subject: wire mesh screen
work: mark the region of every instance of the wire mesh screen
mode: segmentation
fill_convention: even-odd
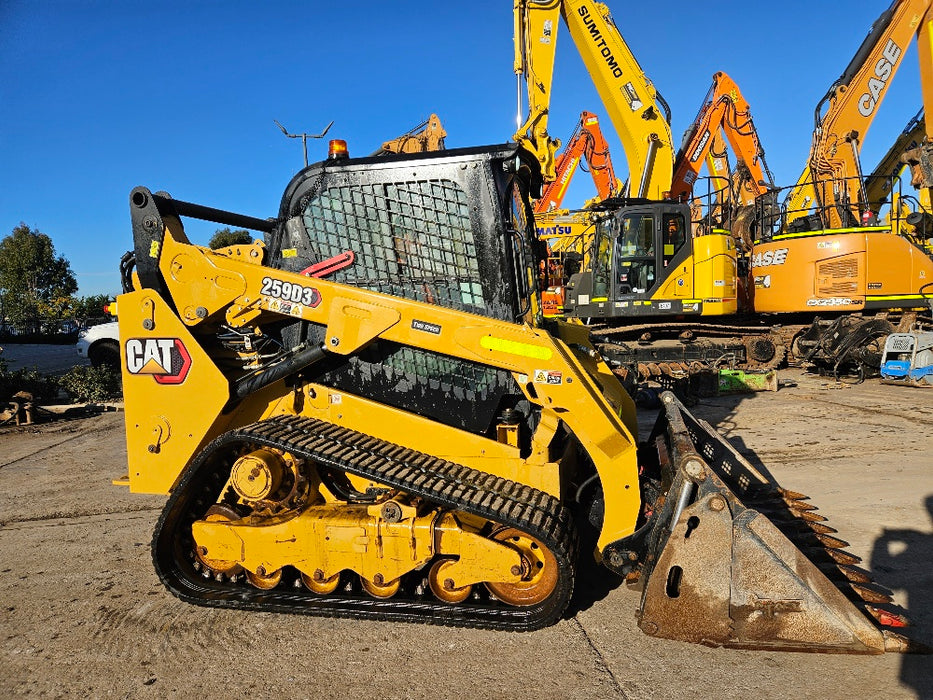
[[[441,179],[383,183],[330,185],[308,202],[303,214],[303,221],[312,243],[323,261],[351,250],[355,256],[354,263],[330,277],[335,281],[424,302],[476,313],[485,313],[485,303],[466,193],[453,181]]]
[[[321,261],[353,251],[354,263],[328,276],[329,280],[418,301],[482,315],[494,315],[484,294],[483,281],[492,286],[488,275],[482,276],[468,195],[460,185],[444,177],[375,182],[328,176],[319,190],[305,201],[301,215],[314,258]],[[379,341],[328,374],[323,380],[332,386],[478,433],[488,430],[505,395],[520,394],[509,372],[414,347]]]

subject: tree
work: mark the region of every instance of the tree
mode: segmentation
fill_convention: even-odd
[[[77,297],[73,299],[73,307],[71,312],[74,317],[78,319],[101,317],[105,317],[104,306],[112,302],[115,297],[111,295],[98,294],[96,295]]]
[[[244,244],[251,244],[253,241],[253,236],[246,230],[242,229],[232,230],[228,227],[222,229],[218,229],[209,241],[209,247],[214,250],[231,245]]]
[[[3,296],[3,311],[15,325],[24,327],[27,331],[36,329],[38,319],[43,308],[49,310],[61,307],[61,300],[68,297],[77,291],[77,283],[68,261],[62,256],[57,256],[50,237],[21,222],[11,233],[0,242],[0,292]]]

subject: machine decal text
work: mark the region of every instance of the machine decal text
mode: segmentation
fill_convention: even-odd
[[[126,341],[125,352],[127,372],[136,375],[152,375],[156,382],[163,384],[183,384],[192,363],[190,355],[182,341],[177,338],[132,338]]]
[[[261,294],[297,304],[301,304],[313,308],[319,305],[322,297],[316,288],[269,277],[263,277],[262,282]]]

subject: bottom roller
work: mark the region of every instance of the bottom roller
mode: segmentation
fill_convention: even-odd
[[[602,553],[606,565],[631,579],[640,578],[644,586],[638,622],[648,635],[710,645],[743,648],[867,654],[929,650],[881,627],[879,620],[894,627],[907,624],[897,613],[870,605],[891,603],[888,593],[871,583],[868,573],[857,567],[858,557],[843,550],[848,544],[830,534],[834,532],[802,495],[782,489],[742,457],[707,423],[696,420],[670,392],[661,395],[664,407],[642,455],[643,468],[656,477],[662,494],[644,526],[629,538],[609,545]]]

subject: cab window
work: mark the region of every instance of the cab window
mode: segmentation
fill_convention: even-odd
[[[676,255],[686,242],[686,228],[683,215],[679,213],[664,213],[662,221],[662,256],[663,264],[666,268],[672,258]]]

